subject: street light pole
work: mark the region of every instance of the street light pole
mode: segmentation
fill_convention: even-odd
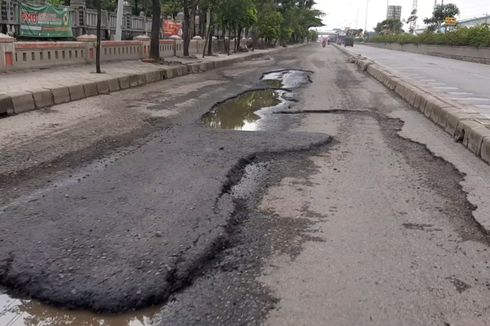
[[[122,28],[123,12],[123,8],[124,0],[118,0],[117,12],[116,23],[116,29],[115,40],[117,41],[121,41],[122,39]]]
[[[366,5],[365,20],[364,33],[368,32],[367,31],[367,22],[368,14],[369,0],[366,0]]]

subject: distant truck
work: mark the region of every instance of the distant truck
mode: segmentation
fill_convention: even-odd
[[[345,37],[344,42],[344,47],[350,46],[353,47],[354,45],[354,38],[352,37]]]

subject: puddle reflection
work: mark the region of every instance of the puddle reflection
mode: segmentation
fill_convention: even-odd
[[[0,325],[5,326],[63,326],[67,325],[78,326],[143,326],[152,325],[159,313],[161,308],[155,307],[145,309],[134,312],[114,315],[106,314],[97,314],[86,311],[68,310],[49,306],[33,300],[25,299],[17,299],[0,292]]]
[[[283,103],[282,95],[286,91],[266,89],[267,90],[256,90],[248,92],[219,104],[208,113],[203,116],[203,121],[205,125],[212,128],[216,128],[253,131],[258,129],[258,121],[261,117],[260,110],[273,108]]]

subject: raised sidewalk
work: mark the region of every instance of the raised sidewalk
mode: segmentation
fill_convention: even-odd
[[[12,115],[47,107],[57,104],[79,100],[87,97],[114,92],[129,88],[136,87],[146,84],[189,74],[202,72],[221,67],[275,53],[285,48],[276,48],[243,53],[239,53],[228,56],[223,54],[202,58],[193,59],[175,58],[167,58],[167,62],[177,62],[169,64],[160,64],[146,63],[139,60],[123,61],[101,64],[102,74],[95,74],[95,65],[80,65],[59,67],[41,70],[21,71],[0,73],[0,116]]]

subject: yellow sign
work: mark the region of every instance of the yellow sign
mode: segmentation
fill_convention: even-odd
[[[455,26],[457,23],[457,21],[455,17],[446,17],[445,20],[445,24],[449,26]]]

